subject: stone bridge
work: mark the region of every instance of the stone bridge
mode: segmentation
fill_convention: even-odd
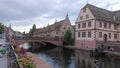
[[[62,46],[63,42],[62,43],[62,39],[58,38],[14,38],[14,40],[15,40],[17,45],[20,45],[25,43],[34,42],[39,42],[48,43],[58,46]]]

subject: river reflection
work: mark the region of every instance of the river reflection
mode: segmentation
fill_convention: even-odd
[[[112,56],[99,58],[95,59],[95,58],[89,56],[90,53],[85,51],[78,50],[74,50],[65,48],[58,47],[50,50],[44,51],[42,51],[37,54],[38,56],[39,57],[43,59],[50,64],[53,65],[54,68],[95,68],[95,60],[98,60],[98,68],[120,68],[120,58],[118,57]]]
[[[95,68],[95,60],[98,60],[98,68],[120,68],[120,57],[113,56],[109,56],[96,58],[90,57],[90,53],[85,51],[79,50],[68,49],[68,48],[57,47],[52,49],[46,50],[40,50],[40,51],[39,53],[35,53],[37,56],[50,64],[55,68]]]

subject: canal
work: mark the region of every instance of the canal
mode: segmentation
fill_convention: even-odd
[[[97,68],[120,68],[120,57],[116,56],[109,56],[96,58],[92,57],[90,57],[90,53],[85,51],[72,49],[64,48],[60,47],[56,47],[54,48],[45,50],[41,50],[38,52],[33,54],[36,54],[37,56],[50,64],[55,68],[95,68],[95,64],[96,66],[95,62],[97,59],[98,63],[97,61],[98,64],[97,66],[99,67]],[[24,47],[27,48],[30,46],[30,45],[26,43],[25,45],[24,43]]]

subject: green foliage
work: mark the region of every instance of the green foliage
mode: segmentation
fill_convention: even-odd
[[[0,49],[0,53],[5,53],[5,49]]]
[[[33,27],[33,31],[37,30],[36,29],[36,25],[34,23]]]
[[[31,30],[30,28],[29,34],[30,36],[33,35],[36,30],[36,25],[34,24],[32,28]]]
[[[72,33],[70,29],[68,29],[65,34],[63,38],[64,45],[65,44],[69,44],[71,42],[72,38]]]
[[[4,26],[1,22],[0,25],[0,34],[4,32]]]

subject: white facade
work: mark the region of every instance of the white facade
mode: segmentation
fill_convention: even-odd
[[[113,22],[112,22],[104,20],[101,19],[101,20],[96,17],[95,14],[95,13],[98,14],[98,12],[94,11],[94,10],[103,11],[102,13],[104,14],[103,12],[105,12],[107,11],[102,9],[92,6],[92,8],[90,4],[88,8],[88,4],[86,8],[85,6],[83,9],[82,8],[79,14],[75,24],[76,28],[75,35],[75,46],[80,48],[87,49],[94,49],[98,46],[95,45],[97,45],[97,41],[103,42],[110,41],[108,42],[114,41],[112,42],[120,41],[120,25],[116,22],[117,23]],[[91,11],[92,9],[93,9],[93,11]]]
[[[76,35],[75,39],[76,43],[75,41],[75,46],[78,47],[83,48],[94,49],[95,47],[95,30],[93,30],[97,27],[95,27],[96,23],[96,20],[94,16],[90,10],[88,9],[90,8],[86,8],[86,9],[80,11],[80,13],[76,21],[76,28],[75,37]],[[83,17],[82,19],[80,18]],[[89,23],[91,24],[88,24]]]

